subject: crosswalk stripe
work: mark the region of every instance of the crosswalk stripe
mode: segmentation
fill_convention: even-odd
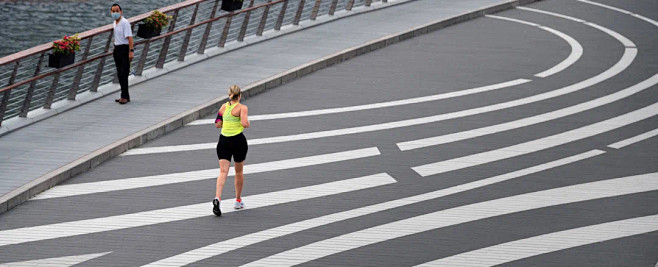
[[[461,157],[414,167],[411,168],[420,175],[424,177],[462,169],[501,160],[519,156],[547,149],[591,137],[603,133],[614,130],[633,123],[649,118],[658,114],[658,102],[646,107],[603,121],[572,130],[526,142],[502,148]]]
[[[24,243],[66,237],[124,229],[157,224],[210,216],[214,216],[211,212],[211,206],[210,199],[207,203],[203,203],[141,212],[107,217],[59,223],[46,225],[13,229],[0,231],[0,246]],[[333,195],[381,186],[396,183],[396,179],[385,173],[378,174],[309,186],[273,192],[250,196],[242,198],[249,204],[248,210],[314,198]],[[223,200],[221,206],[223,213],[233,213],[232,200]]]
[[[198,261],[226,253],[230,251],[268,240],[329,224],[383,211],[450,195],[525,176],[590,158],[606,152],[599,150],[593,150],[587,152],[520,170],[452,187],[414,196],[336,213],[265,230],[219,242],[200,248],[167,258],[147,265],[145,266],[182,265],[191,264]]]
[[[293,118],[331,114],[355,111],[381,108],[427,102],[458,97],[485,92],[497,90],[531,82],[531,80],[525,79],[517,79],[511,81],[490,85],[463,90],[420,97],[377,103],[345,107],[324,109],[282,113],[249,116],[250,121],[270,120],[288,118]],[[195,125],[214,124],[214,119],[203,119],[191,122],[187,125]]]
[[[426,263],[417,266],[421,267],[438,266],[494,266],[543,254],[595,243],[651,232],[658,231],[658,215],[651,215],[642,217],[599,224],[561,231],[528,238],[509,242],[475,250]]]
[[[79,255],[62,257],[33,260],[18,262],[0,263],[0,267],[22,267],[37,266],[60,267],[66,267],[76,265],[90,260],[96,258],[106,255],[113,252],[103,252],[105,253],[100,253]]]
[[[397,143],[400,150],[405,151],[456,142],[510,130],[517,129],[565,117],[618,101],[643,91],[650,88],[658,83],[658,73],[648,79],[623,90],[595,99],[568,107],[553,111],[504,123],[484,127],[460,132]]]
[[[39,200],[80,195],[140,188],[209,179],[218,177],[219,172],[219,168],[203,170],[148,176],[105,181],[84,183],[64,185],[60,185],[43,192],[31,199],[34,200]],[[375,147],[367,148],[298,158],[246,165],[244,169],[244,174],[252,174],[311,166],[352,160],[380,155],[379,149]],[[230,169],[229,174],[230,176],[234,175],[234,169]]]
[[[658,190],[658,173],[645,174],[575,185],[535,192],[487,201],[472,204],[435,212],[393,222],[342,235],[279,253],[243,266],[259,266],[296,265],[360,247],[415,234],[493,217],[531,210],[585,201],[651,191]]]
[[[535,75],[537,77],[543,78],[551,76],[565,70],[566,69],[577,62],[583,54],[583,48],[577,40],[566,34],[551,28],[530,22],[522,20],[499,16],[491,15],[484,15],[487,17],[501,20],[505,20],[528,25],[537,27],[541,29],[549,32],[563,39],[569,44],[571,48],[571,52],[568,57],[556,65],[546,70]]]
[[[636,136],[635,136],[612,144],[608,146],[612,148],[618,149],[637,143],[655,136],[658,136],[658,129],[653,129],[655,130],[652,130]]]

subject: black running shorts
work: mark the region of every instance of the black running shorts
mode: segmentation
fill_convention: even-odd
[[[243,133],[230,137],[226,137],[221,134],[216,149],[218,159],[224,159],[230,161],[233,156],[234,162],[243,162],[246,158],[247,153],[248,149],[247,141]]]

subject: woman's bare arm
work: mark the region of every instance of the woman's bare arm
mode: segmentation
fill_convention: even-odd
[[[248,120],[248,110],[247,106],[243,105],[242,106],[240,111],[241,125],[245,128],[249,128],[250,124]]]

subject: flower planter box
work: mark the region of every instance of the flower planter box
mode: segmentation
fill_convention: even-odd
[[[149,39],[153,37],[158,36],[161,34],[161,28],[160,30],[156,30],[151,27],[146,26],[146,24],[139,24],[138,29],[137,36],[145,39]]]
[[[67,55],[59,54],[49,54],[49,57],[48,66],[54,68],[60,68],[73,64],[75,60],[75,53],[71,53]]]
[[[222,0],[222,2],[221,9],[226,11],[230,12],[241,9],[243,4],[243,1],[241,0]]]

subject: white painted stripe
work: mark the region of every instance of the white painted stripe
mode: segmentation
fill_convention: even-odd
[[[209,198],[208,203],[203,203],[115,216],[68,222],[0,231],[0,246],[2,246],[59,238],[145,226],[210,216],[214,216],[211,212],[212,205]],[[310,186],[273,192],[250,196],[243,198],[248,205],[248,209],[253,209],[309,199],[339,194],[396,183],[394,178],[385,173]],[[234,199],[222,201],[221,208],[223,213],[229,213],[234,211],[232,204]]]
[[[613,144],[609,145],[609,147],[617,149],[619,149],[650,138],[658,135],[658,128],[653,130],[645,133],[617,142]]]
[[[620,34],[607,28],[591,22],[587,22],[583,20],[571,17],[565,15],[552,12],[541,10],[525,7],[516,7],[519,9],[539,13],[567,19],[579,22],[602,31],[609,35],[618,40],[626,47],[635,48],[636,46],[632,41]]]
[[[493,15],[485,15],[485,17],[496,19],[509,21],[513,22],[527,25],[535,27],[540,27],[541,25],[523,20],[522,20],[511,18],[501,16]]]
[[[556,35],[564,40],[569,44],[571,48],[571,52],[569,56],[564,60],[551,68],[547,70],[537,74],[534,76],[544,78],[553,75],[560,72],[564,70],[575,63],[579,60],[583,53],[583,48],[580,43],[570,36],[554,29],[540,25],[535,23],[529,22],[523,20],[515,19],[505,17],[490,15],[486,15],[487,17],[515,22],[537,27],[544,30]]]
[[[494,266],[543,254],[605,241],[658,231],[658,215],[647,216],[611,222],[561,231],[509,242],[488,247],[452,256],[423,264],[417,266],[427,267],[432,266]]]
[[[658,27],[658,22],[638,14],[633,13],[629,11],[619,8],[599,3],[591,1],[585,0],[578,0],[578,1],[606,8],[636,17],[645,21],[657,27]]]
[[[453,208],[422,215],[346,234],[317,242],[290,250],[250,263],[244,266],[261,266],[296,265],[360,247],[415,234],[493,217],[542,208],[610,197],[614,197],[643,192],[658,190],[658,173],[646,174],[570,186],[513,196]]]
[[[578,0],[578,1],[589,4],[598,6],[616,11],[622,13],[630,15],[634,14],[633,13],[626,10],[603,4],[585,0]]]
[[[106,255],[112,252],[106,252],[104,253],[88,254],[62,257],[34,260],[18,262],[4,263],[0,263],[0,267],[20,267],[37,266],[60,267],[66,267],[71,266],[82,263],[86,261]]]
[[[603,121],[572,130],[546,137],[514,145],[498,149],[443,161],[414,167],[412,169],[424,177],[475,166],[501,160],[523,155],[539,151],[590,137],[603,133],[649,118],[658,114],[658,102],[652,105]]]
[[[590,158],[606,152],[599,150],[593,150],[584,153],[505,174],[493,177],[427,193],[355,209],[323,216],[273,228],[223,241],[168,258],[146,265],[151,266],[176,265],[180,266],[190,264],[208,258],[220,255],[234,250],[265,241],[317,227],[366,215],[446,196],[525,176]]]
[[[294,118],[348,112],[380,108],[404,105],[420,103],[452,98],[486,92],[510,87],[530,82],[532,80],[522,79],[510,81],[486,86],[433,95],[400,100],[362,105],[346,107],[324,109],[273,114],[248,116],[250,121],[269,120],[287,118]],[[214,124],[214,119],[207,119],[203,120],[197,120],[188,124],[191,125]]]
[[[657,74],[648,79],[630,87],[606,96],[595,99],[569,107],[513,121],[460,132],[438,136],[403,142],[397,144],[400,150],[404,151],[422,148],[460,141],[524,127],[541,123],[561,118],[599,107],[625,98],[650,88],[658,83],[658,74]]]
[[[38,200],[88,194],[140,188],[201,180],[216,178],[219,174],[219,168],[211,169],[149,176],[84,183],[64,185],[60,185],[43,192],[31,200]],[[244,174],[251,174],[304,167],[352,160],[381,155],[380,151],[376,147],[368,148],[327,154],[305,157],[246,165],[244,168]],[[229,175],[234,175],[234,169],[230,168]]]
[[[314,139],[360,133],[406,127],[475,115],[509,108],[532,103],[568,94],[592,86],[617,75],[627,68],[633,61],[637,54],[637,48],[626,48],[622,57],[615,65],[603,72],[593,77],[575,84],[555,90],[540,94],[516,100],[461,111],[407,120],[390,122],[379,124],[324,131],[292,135],[265,138],[248,140],[249,145],[267,144]],[[216,143],[204,143],[202,144],[183,145],[140,148],[132,149],[122,154],[123,156],[188,151],[206,149],[211,149],[216,147]],[[611,36],[617,38],[622,35],[617,34]],[[617,40],[623,43],[624,39],[629,40],[625,38]],[[606,33],[613,32],[609,29]],[[555,13],[550,14],[560,15]]]
[[[565,15],[551,12],[537,9],[530,8],[522,6],[518,6],[517,9],[539,13],[545,14],[553,16],[558,17],[569,20],[575,21],[581,23],[585,23],[586,21],[581,19]]]

